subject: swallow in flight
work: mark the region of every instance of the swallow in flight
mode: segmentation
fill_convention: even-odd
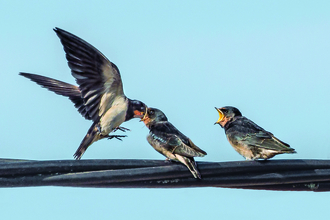
[[[146,115],[141,119],[149,129],[150,131],[147,137],[147,140],[152,147],[157,151],[165,156],[167,159],[181,162],[188,168],[195,178],[201,179],[201,175],[197,169],[197,165],[193,157],[204,157],[207,153],[199,148],[187,137],[183,134],[175,127],[170,123],[165,115],[161,110],[154,108],[147,108]]]
[[[260,127],[252,121],[243,116],[237,108],[229,106],[220,108],[216,108],[219,114],[219,120],[214,124],[219,124],[225,131],[226,136],[229,142],[236,151],[248,160],[263,159],[268,159],[273,157],[278,154],[289,153],[296,153],[296,151],[288,144],[283,142],[277,138],[271,133],[267,131]]]
[[[45,88],[58,94],[69,98],[73,103],[83,117],[94,122],[93,123],[74,155],[75,159],[79,160],[90,145],[94,142],[104,138],[114,138],[126,137],[119,135],[109,135],[109,133],[118,129],[123,130],[124,128],[118,127],[124,122],[134,118],[142,118],[146,110],[146,106],[143,102],[136,100],[132,100],[126,97],[123,91],[123,86],[119,70],[116,65],[108,60],[103,54],[90,44],[78,37],[70,33],[59,28],[54,29],[63,46],[71,73],[76,80],[78,86],[72,85],[58,80],[34,74],[24,73],[19,74],[28,78]]]

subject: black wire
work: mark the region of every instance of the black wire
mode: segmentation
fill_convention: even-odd
[[[196,187],[216,187],[250,189],[292,191],[330,191],[330,160],[278,160],[256,161],[210,162],[198,162],[198,168],[202,176],[201,180],[195,179],[185,166],[179,163],[155,160],[64,160],[42,161],[7,159],[0,159],[0,187],[52,186],[89,187],[126,188],[173,188]]]

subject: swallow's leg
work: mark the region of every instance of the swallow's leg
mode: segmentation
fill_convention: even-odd
[[[114,132],[118,130],[122,131],[123,132],[130,131],[130,129],[123,127],[119,127],[119,126],[115,128],[112,132]]]
[[[111,139],[115,138],[122,141],[121,137],[122,138],[127,137],[127,135],[107,135],[103,137],[108,138],[108,140]]]

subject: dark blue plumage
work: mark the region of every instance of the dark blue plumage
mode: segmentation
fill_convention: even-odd
[[[216,108],[219,114],[219,120],[215,123],[224,128],[226,136],[229,142],[235,150],[248,160],[255,159],[268,159],[273,157],[278,154],[289,153],[297,153],[294,149],[290,147],[290,145],[278,139],[271,133],[265,130],[247,118],[243,116],[237,108],[229,106],[220,108]]]

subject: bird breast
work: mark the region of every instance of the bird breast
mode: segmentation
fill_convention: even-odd
[[[100,123],[101,132],[104,136],[105,135],[109,134],[115,128],[121,125],[125,120],[128,107],[128,101],[125,97],[119,96],[120,97],[116,97],[114,101],[112,106],[108,109],[102,117],[101,116]]]
[[[230,144],[231,144],[235,151],[236,151],[241,155],[248,160],[251,160],[254,156],[254,155],[250,148],[246,145],[242,143],[232,140],[231,139],[227,137]]]
[[[166,143],[166,141],[162,138],[158,136],[156,136],[156,135],[152,133],[150,136],[152,137],[150,138],[152,138],[156,141],[158,141],[162,143]]]
[[[167,141],[160,137],[152,133],[151,133],[147,136],[147,140],[152,147],[158,152],[165,156],[166,157],[173,160],[177,160],[175,155],[170,151],[168,150]]]

